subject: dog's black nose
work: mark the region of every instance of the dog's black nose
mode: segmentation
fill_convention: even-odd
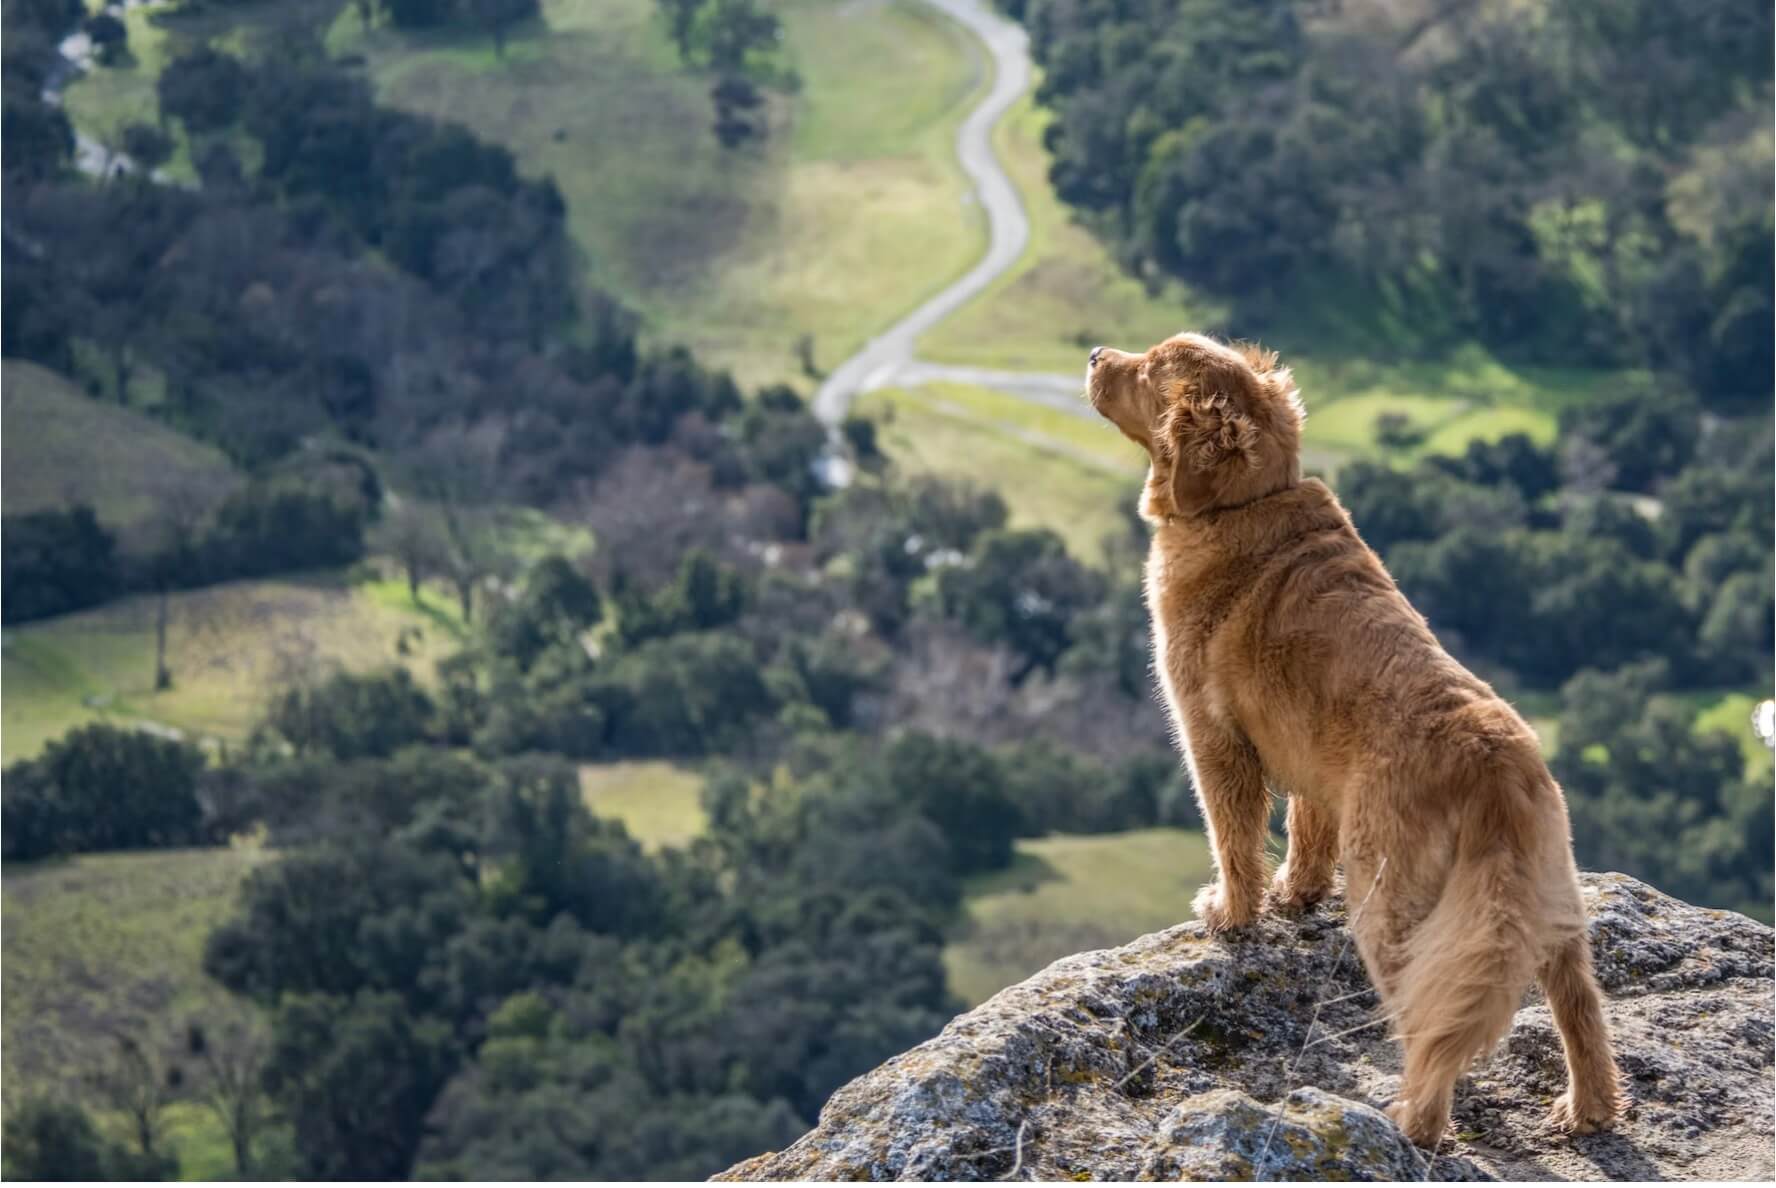
[[[1089,365],[1095,365],[1099,358],[1102,352],[1105,348],[1101,346],[1093,348],[1089,354],[1088,361]]]

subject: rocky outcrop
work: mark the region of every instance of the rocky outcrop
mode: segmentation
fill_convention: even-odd
[[[1435,1156],[1414,1149],[1380,1110],[1397,1083],[1399,1062],[1335,901],[1293,920],[1269,917],[1232,939],[1211,939],[1195,922],[1147,936],[1126,946],[1068,957],[953,1021],[941,1034],[835,1092],[814,1130],[784,1151],[747,1160],[717,1178],[743,1180],[966,1179],[1770,1179],[1772,1167],[1773,933],[1741,915],[1689,906],[1623,875],[1584,876],[1598,971],[1632,1106],[1614,1132],[1577,1138],[1559,1136],[1544,1118],[1565,1081],[1560,1045],[1546,1007],[1532,990],[1502,1045],[1459,1089],[1450,1133]]]

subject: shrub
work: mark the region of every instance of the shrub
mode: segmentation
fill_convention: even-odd
[[[169,1158],[137,1154],[103,1136],[84,1109],[77,1105],[31,1097],[8,1114],[3,1127],[4,1179],[16,1181],[164,1180],[174,1178],[177,1168]]]
[[[202,812],[196,789],[205,760],[198,747],[133,730],[98,724],[81,728],[50,744],[40,758],[15,764],[6,770],[0,800],[5,856],[26,859],[61,853],[187,845],[202,839]]]
[[[90,506],[80,505],[66,511],[53,510],[6,517],[0,528],[0,588],[4,589],[3,620],[9,623],[23,622],[96,605],[116,596],[122,588],[112,535],[99,524]]]
[[[434,706],[404,667],[365,675],[340,673],[314,687],[289,689],[274,700],[265,723],[300,753],[324,753],[339,759],[388,756],[401,747],[425,740]]]

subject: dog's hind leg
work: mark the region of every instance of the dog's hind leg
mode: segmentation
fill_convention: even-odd
[[[1601,995],[1593,974],[1589,942],[1583,934],[1564,943],[1538,974],[1562,1040],[1568,1070],[1569,1088],[1555,1101],[1550,1118],[1555,1126],[1570,1133],[1582,1134],[1609,1127],[1625,1104],[1623,1091],[1601,1005]]]
[[[1387,877],[1386,865],[1358,846],[1345,852],[1347,923],[1366,971],[1381,1001],[1384,1012],[1392,1013],[1400,985],[1400,976],[1406,960],[1405,942],[1414,922],[1403,914],[1406,908],[1405,898],[1392,887],[1383,885]]]
[[[1273,878],[1271,896],[1276,906],[1286,911],[1298,910],[1320,901],[1331,890],[1338,853],[1339,828],[1337,816],[1329,809],[1297,795],[1289,797],[1287,818],[1288,850],[1286,859]]]

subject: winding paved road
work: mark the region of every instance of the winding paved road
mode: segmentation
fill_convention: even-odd
[[[989,243],[986,253],[965,275],[911,312],[830,373],[814,395],[814,412],[830,427],[837,427],[858,395],[881,387],[948,381],[992,388],[1081,415],[1088,415],[1079,400],[1080,378],[1048,374],[997,371],[931,363],[916,359],[917,340],[983,291],[1017,262],[1029,241],[1029,223],[1019,193],[993,151],[990,134],[998,121],[1029,87],[1032,71],[1027,35],[1020,26],[991,10],[985,0],[924,0],[974,34],[990,53],[995,68],[992,89],[964,122],[957,134],[956,153],[989,222]]]

